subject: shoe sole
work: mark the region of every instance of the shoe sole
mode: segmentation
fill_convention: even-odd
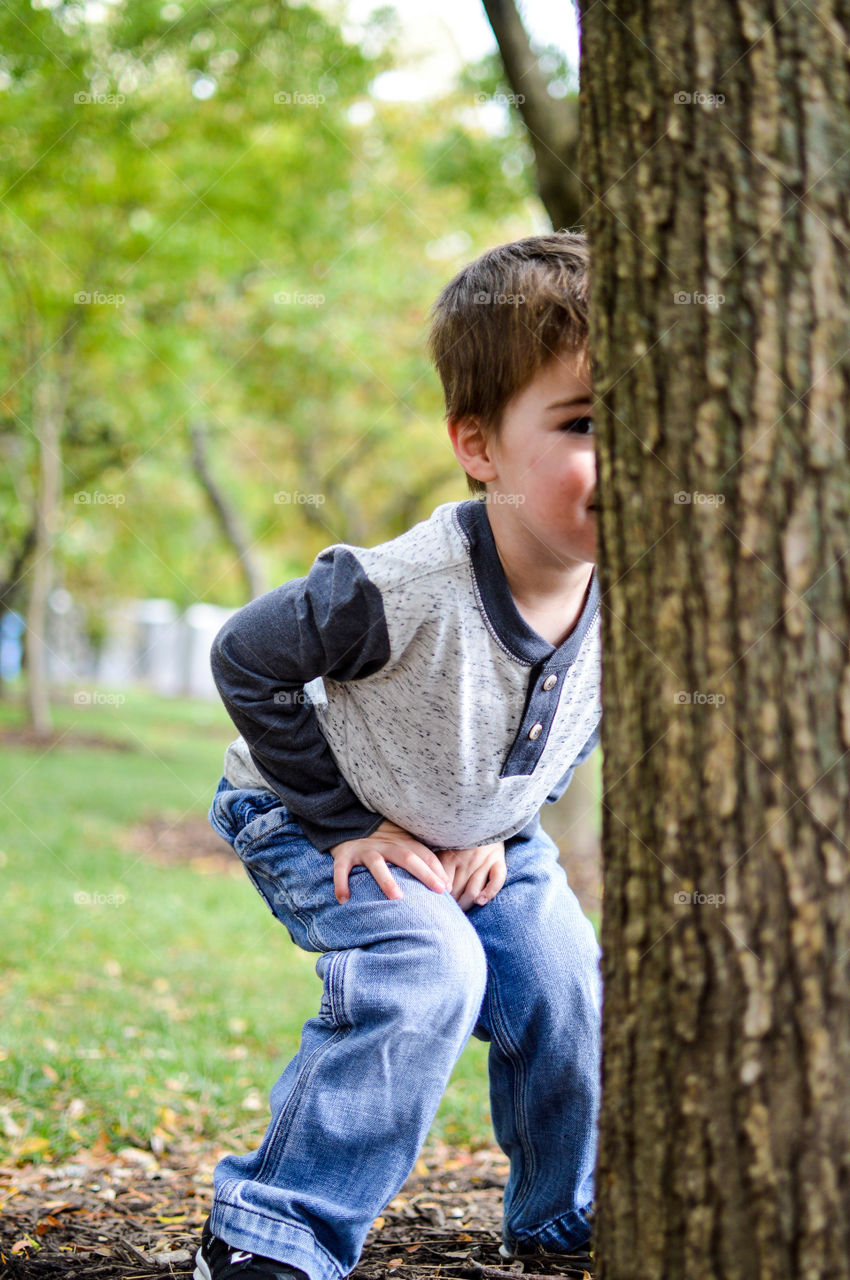
[[[193,1280],[212,1280],[211,1273],[203,1257],[201,1248],[198,1248],[195,1258],[196,1265],[193,1274]]]

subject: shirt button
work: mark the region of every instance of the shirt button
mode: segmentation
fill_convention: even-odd
[[[528,732],[528,738],[533,741],[537,739],[541,733],[543,728],[542,723],[535,723]]]
[[[544,691],[548,691],[552,689],[557,682],[557,675],[551,674],[543,681],[542,687]]]

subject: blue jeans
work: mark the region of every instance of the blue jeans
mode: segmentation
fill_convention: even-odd
[[[313,1280],[338,1280],[356,1265],[372,1222],[404,1184],[417,1159],[456,1061],[471,1033],[489,1042],[490,1104],[495,1137],[511,1163],[504,1199],[502,1241],[510,1248],[536,1243],[553,1252],[571,1251],[589,1240],[599,1086],[601,981],[596,937],[557,861],[557,847],[542,829],[506,841],[507,883],[490,903],[464,913],[448,892],[437,894],[399,867],[390,868],[405,897],[389,901],[363,866],[352,869],[349,901],[340,905],[333,894],[333,857],[316,849],[278,798],[269,791],[236,789],[223,777],[209,812],[212,826],[232,844],[263,899],[300,948],[320,953],[315,967],[324,985],[318,1014],[305,1023],[298,1052],[270,1091],[271,1122],[258,1150],[224,1157],[215,1167],[211,1230],[230,1244],[301,1267]],[[286,995],[269,987],[270,1000]]]

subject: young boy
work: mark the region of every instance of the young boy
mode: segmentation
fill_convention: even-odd
[[[475,497],[445,504],[403,535],[371,549],[337,544],[318,555],[308,575],[265,594],[234,614],[218,634],[210,656],[217,687],[240,736],[228,749],[209,820],[233,845],[270,909],[301,948],[317,952],[324,993],[318,1014],[304,1025],[300,1049],[271,1090],[271,1122],[259,1150],[217,1163],[213,1205],[196,1259],[195,1280],[259,1277],[338,1280],[355,1266],[372,1221],[400,1189],[414,1165],[451,1072],[470,1034],[489,1041],[490,1109],[496,1138],[511,1162],[504,1202],[502,1253],[577,1251],[590,1237],[599,1077],[599,948],[538,818],[542,803],[557,799],[599,739],[600,619],[595,560],[595,471],[587,342],[587,249],[582,235],[562,232],[497,247],[468,266],[444,289],[434,308],[430,348],[444,386],[450,440]]]

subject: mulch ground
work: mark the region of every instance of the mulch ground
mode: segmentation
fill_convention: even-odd
[[[52,1280],[83,1275],[98,1280],[157,1280],[169,1276],[191,1277],[201,1229],[211,1204],[213,1167],[227,1148],[188,1142],[159,1157],[144,1149],[124,1148],[115,1154],[94,1146],[63,1165],[0,1166],[0,1280]],[[370,1280],[392,1275],[401,1280],[466,1277],[488,1280],[525,1274],[543,1277],[591,1277],[582,1260],[544,1254],[507,1262],[498,1253],[501,1200],[508,1164],[498,1147],[474,1152],[429,1142],[404,1188],[374,1223],[353,1279]]]

